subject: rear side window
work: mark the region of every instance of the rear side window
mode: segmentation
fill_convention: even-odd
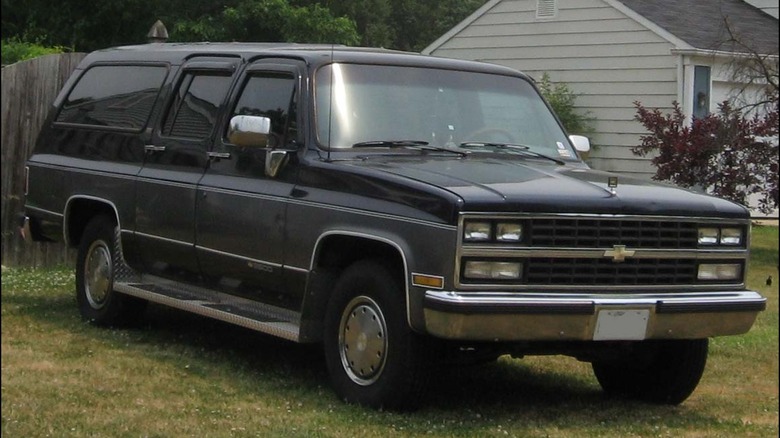
[[[146,126],[159,93],[167,75],[168,70],[166,66],[141,65],[127,65],[115,66],[104,65],[91,67],[83,74],[68,96],[55,121],[61,123],[116,128],[138,131]]]

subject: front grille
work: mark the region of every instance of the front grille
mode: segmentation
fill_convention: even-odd
[[[528,226],[529,246],[536,247],[597,248],[609,248],[615,245],[624,245],[633,249],[643,248],[654,249],[693,249],[697,247],[698,231],[698,224],[694,222],[677,222],[637,220],[555,218],[535,218],[530,220]]]
[[[638,216],[585,215],[581,216],[547,214],[536,216],[526,214],[463,215],[460,223],[456,287],[531,290],[553,290],[557,287],[573,290],[582,287],[589,291],[663,290],[671,293],[682,290],[741,285],[743,281],[749,229],[747,221],[726,219]],[[744,237],[740,245],[698,245],[700,228],[740,228]],[[738,263],[742,265],[742,275],[733,280],[710,280],[698,278],[699,263]],[[472,273],[473,277],[498,277],[481,279],[467,277],[465,269],[467,261],[509,262],[523,265],[520,278],[505,279],[502,265],[483,265],[492,271],[488,275]],[[473,222],[489,223],[488,237],[484,242],[465,242],[464,231],[468,224]],[[522,226],[522,239],[517,242],[502,242],[497,236],[503,222]]]
[[[622,263],[615,263],[609,259],[575,258],[568,259],[552,258],[531,258],[527,260],[526,275],[526,284],[533,285],[594,285],[617,286],[640,285],[676,285],[695,284],[697,275],[697,267],[695,259],[629,259]]]

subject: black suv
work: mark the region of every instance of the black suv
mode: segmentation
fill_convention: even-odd
[[[334,389],[344,400],[377,407],[408,409],[418,403],[429,375],[446,363],[493,360],[500,355],[566,354],[591,363],[604,391],[661,403],[680,403],[692,393],[704,370],[709,337],[746,333],[766,304],[762,296],[745,288],[750,222],[746,208],[717,198],[589,169],[578,154],[590,147],[585,137],[568,137],[529,77],[505,67],[383,50],[285,44],[146,44],[98,51],[86,57],[61,92],[28,163],[25,233],[36,240],[61,240],[78,249],[76,300],[83,318],[107,325],[126,323],[139,316],[149,300],[295,341],[322,343]]]

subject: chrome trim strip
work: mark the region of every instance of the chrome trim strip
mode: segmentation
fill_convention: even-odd
[[[64,165],[56,165],[47,163],[35,162],[29,162],[29,166],[59,170],[66,170],[70,172],[101,176],[119,179],[127,179],[131,180],[136,178],[136,174],[123,174],[119,173],[102,171],[87,169],[79,167]],[[141,163],[128,163],[128,165],[139,170],[141,169]]]
[[[425,324],[428,333],[445,339],[497,341],[554,341],[567,340],[594,341],[601,310],[645,310],[648,316],[643,339],[692,339],[745,333],[752,327],[759,312],[765,309],[767,300],[754,291],[742,291],[665,294],[627,294],[619,295],[597,294],[511,294],[496,292],[469,293],[427,290],[425,294],[424,304]]]
[[[475,248],[465,246],[462,250],[462,257],[498,257],[509,258],[520,257],[527,258],[531,257],[568,258],[592,258],[597,259],[608,258],[603,254],[613,248],[590,248],[584,249],[566,248],[530,247],[519,248],[513,247],[491,248],[483,247]],[[625,259],[642,259],[671,258],[678,259],[682,258],[695,259],[745,259],[745,249],[739,250],[680,250],[658,249],[641,249],[629,247],[635,253]]]
[[[211,186],[203,186],[199,186],[199,190],[210,193],[214,193],[230,195],[242,197],[272,201],[283,201],[287,199],[284,197],[275,196],[259,193],[248,192],[235,190],[219,188]]]
[[[180,183],[171,181],[153,178],[139,176],[135,179],[139,182],[151,184],[159,186],[167,186],[181,188],[190,189],[194,190],[199,187],[195,183],[191,184]]]
[[[527,293],[534,290],[555,292],[559,291],[590,292],[611,291],[608,293],[613,294],[637,292],[646,293],[658,291],[681,290],[685,290],[698,292],[707,290],[722,291],[734,290],[736,288],[744,288],[746,283],[717,284],[654,285],[621,285],[617,286],[603,285],[542,285],[510,284],[503,285],[497,284],[461,284],[457,288],[464,291],[480,291],[488,289],[497,291],[523,293]]]
[[[545,305],[578,304],[637,306],[655,305],[660,302],[679,304],[711,303],[722,302],[766,302],[766,298],[754,291],[747,290],[741,291],[706,291],[687,293],[626,294],[548,293],[507,293],[494,291],[486,292],[466,292],[427,290],[425,294],[425,299],[443,303],[461,305],[517,305],[524,304]]]
[[[501,213],[479,212],[460,212],[458,219],[454,277],[455,287],[467,290],[481,290],[485,288],[524,291],[536,289],[541,290],[640,290],[644,291],[676,289],[690,289],[701,290],[721,287],[731,289],[738,286],[744,287],[744,283],[740,284],[717,285],[709,284],[635,286],[631,287],[610,285],[598,286],[537,286],[521,284],[464,284],[461,280],[461,264],[463,257],[510,258],[519,257],[583,258],[600,259],[605,258],[605,252],[614,248],[556,248],[493,244],[468,244],[462,241],[464,222],[470,219],[487,220],[558,219],[580,219],[625,220],[660,222],[686,222],[734,224],[747,226],[746,248],[730,249],[684,249],[680,250],[666,249],[645,249],[629,247],[635,253],[629,258],[647,259],[652,258],[675,259],[685,258],[702,260],[725,259],[745,260],[745,268],[743,279],[747,277],[747,262],[750,240],[750,219],[718,218],[675,216],[660,216],[617,214],[542,213]]]
[[[467,212],[460,212],[459,219],[469,218],[507,220],[522,218],[547,219],[556,219],[560,218],[577,219],[582,219],[629,220],[664,222],[710,222],[750,224],[750,219],[701,217],[695,216],[663,216],[641,215],[619,214],[599,214],[577,213],[511,213]]]
[[[196,250],[201,250],[226,257],[235,258],[249,263],[263,265],[275,268],[280,268],[284,269],[308,274],[309,270],[308,269],[287,265],[277,263],[248,257],[242,255],[226,252],[203,246],[199,245],[195,245]]]
[[[227,257],[235,258],[251,263],[266,265],[275,268],[280,268],[284,266],[281,264],[252,258],[232,253],[230,253],[214,249],[198,245],[195,245],[196,250],[201,250],[215,254]]]
[[[179,245],[188,246],[194,246],[194,242],[186,242],[168,238],[160,236],[148,234],[143,232],[135,231],[133,235],[151,239],[158,240]]]
[[[69,216],[71,204],[72,201],[80,199],[84,199],[104,203],[108,205],[113,209],[118,228],[122,230],[121,222],[116,205],[112,202],[106,199],[87,195],[73,195],[67,199],[64,209],[63,220],[63,238],[66,245],[71,247],[71,243],[67,232],[69,223]]]
[[[308,275],[310,271],[308,269],[292,266],[288,265],[284,265],[283,268],[289,270],[301,273]]]
[[[314,270],[314,266],[316,257],[320,250],[320,245],[322,240],[327,237],[337,235],[344,236],[357,237],[377,241],[388,244],[396,249],[401,256],[404,270],[404,282],[403,286],[405,290],[407,321],[411,327],[411,319],[410,278],[407,257],[399,244],[387,238],[368,234],[342,230],[332,230],[324,233],[319,236],[316,241],[313,250],[310,263],[310,272]],[[310,277],[307,279],[306,290],[309,290],[309,286]]]
[[[29,210],[34,211],[39,213],[48,214],[54,216],[56,216],[61,218],[65,217],[63,213],[56,212],[41,208],[27,205],[24,206],[25,210]]]

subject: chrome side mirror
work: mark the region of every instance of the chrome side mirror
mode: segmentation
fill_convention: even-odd
[[[581,153],[585,153],[590,151],[590,143],[588,138],[584,136],[576,135],[570,135],[569,138],[573,145],[576,150]]]
[[[261,148],[268,148],[271,129],[271,119],[267,117],[257,116],[239,115],[231,118],[228,129],[227,137],[228,141],[237,146]]]

